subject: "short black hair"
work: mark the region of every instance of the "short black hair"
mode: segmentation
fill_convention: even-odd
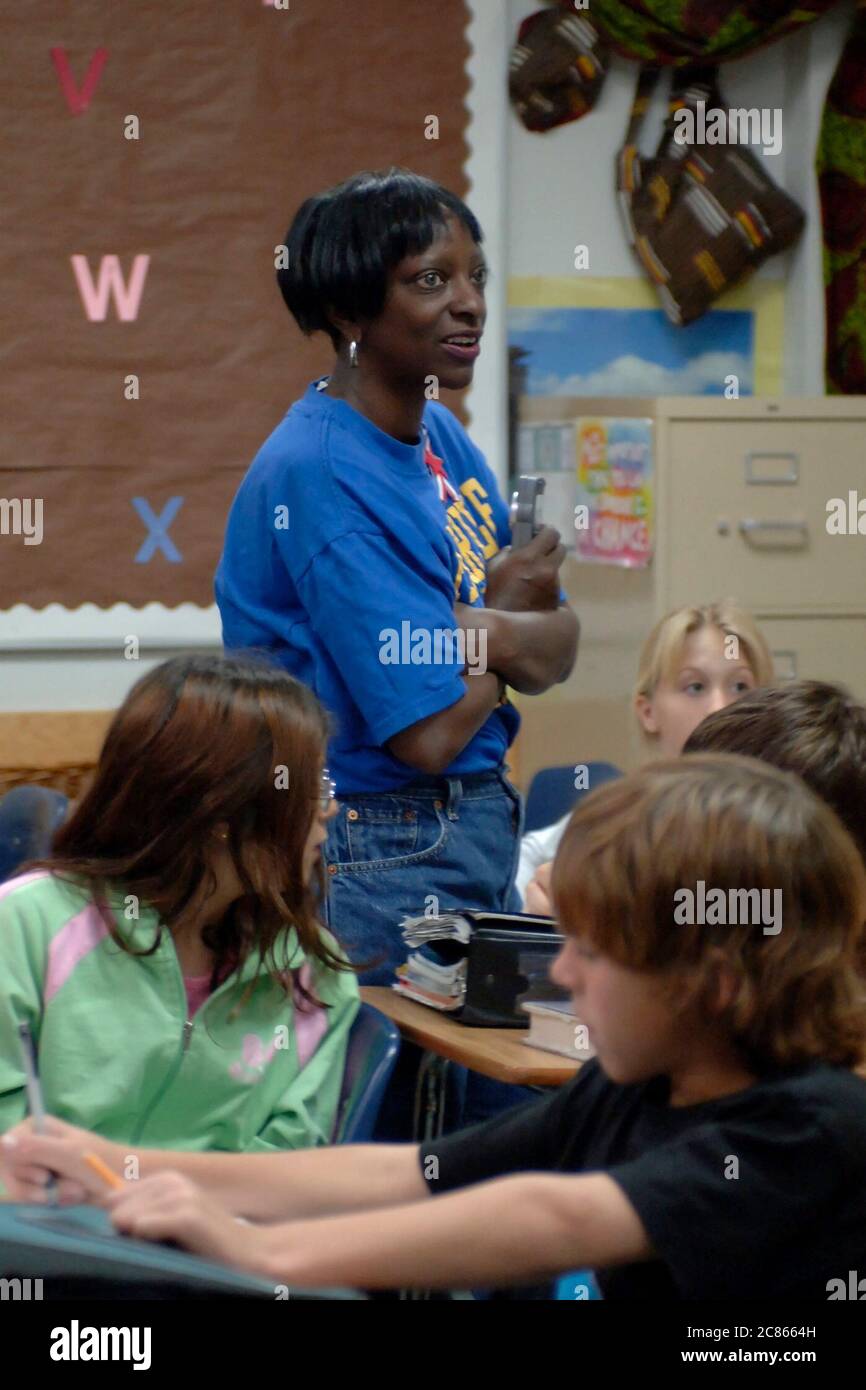
[[[429,247],[451,213],[462,222],[476,243],[481,244],[484,235],[476,218],[460,198],[432,180],[397,166],[385,171],[365,171],[305,201],[295,215],[285,239],[289,265],[276,271],[277,284],[288,308],[306,337],[319,330],[326,332],[337,350],[341,335],[328,319],[328,308],[351,320],[375,319],[384,308],[389,272],[407,255],[420,254]]]
[[[730,753],[748,755],[800,776],[810,789],[833,808],[866,859],[866,708],[841,685],[809,680],[801,680],[749,691],[729,705],[705,717],[684,745],[683,753]]]

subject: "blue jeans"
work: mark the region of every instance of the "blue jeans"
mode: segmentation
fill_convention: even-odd
[[[419,777],[396,792],[341,795],[339,812],[329,824],[324,850],[328,881],[327,924],[354,963],[365,967],[359,978],[362,984],[391,984],[396,966],[407,959],[399,923],[404,915],[432,915],[459,908],[499,911],[521,911],[514,884],[522,823],[522,801],[501,770],[455,778]]]
[[[520,911],[520,899],[514,887],[523,817],[522,798],[501,770],[455,777],[418,776],[396,792],[341,794],[339,812],[329,824],[324,850],[329,890],[327,908],[328,926],[354,964],[364,967],[358,978],[362,984],[392,984],[396,966],[406,961],[406,949],[399,926],[402,916],[440,913],[463,908],[497,911]],[[454,1096],[449,1099],[450,1128],[473,1122],[526,1099],[530,1092],[454,1068]],[[411,1110],[410,1081],[415,1067],[404,1067],[383,1110],[382,1126],[390,1138],[403,1137]]]

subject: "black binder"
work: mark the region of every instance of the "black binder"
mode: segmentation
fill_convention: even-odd
[[[569,999],[569,993],[549,980],[550,966],[561,948],[563,939],[550,918],[525,915],[465,910],[459,914],[470,922],[473,929],[468,948],[466,994],[462,1009],[451,1016],[470,1026],[529,1028],[529,1017],[520,1006],[526,1002]]]

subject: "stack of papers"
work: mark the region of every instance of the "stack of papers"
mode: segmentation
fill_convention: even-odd
[[[409,953],[406,963],[397,969],[397,980],[393,987],[399,992],[431,1007],[448,1012],[459,1010],[465,1002],[468,945],[472,935],[472,926],[466,918],[454,913],[438,916],[405,917],[400,925]]]

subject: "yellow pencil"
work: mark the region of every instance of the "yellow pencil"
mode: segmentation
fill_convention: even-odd
[[[124,1187],[123,1180],[119,1177],[107,1166],[103,1160],[93,1153],[87,1153],[83,1155],[84,1161],[91,1169],[97,1175],[112,1189],[120,1189]]]

